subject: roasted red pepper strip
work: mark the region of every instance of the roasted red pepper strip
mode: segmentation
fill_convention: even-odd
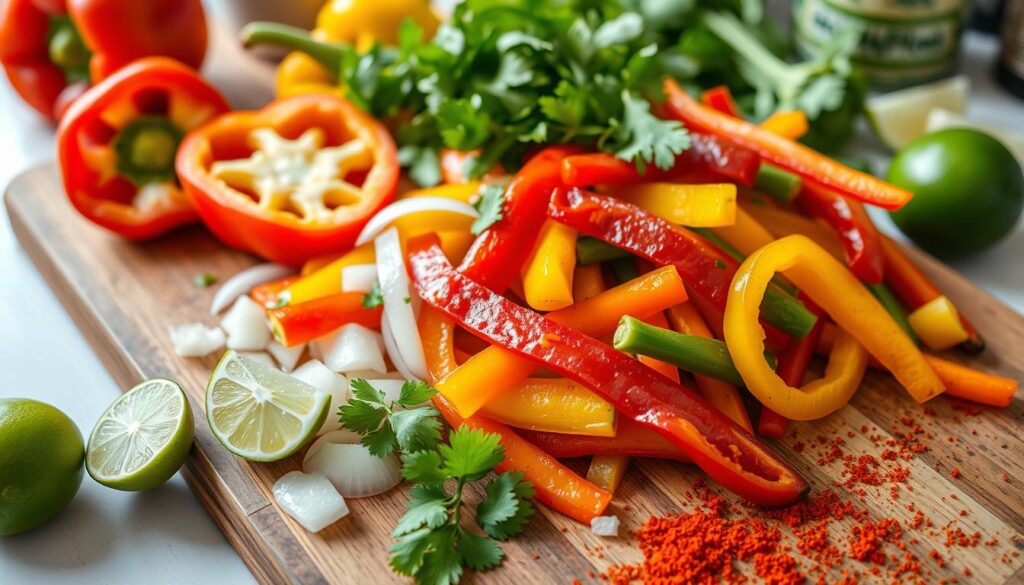
[[[561,163],[565,157],[578,153],[579,149],[568,146],[553,146],[543,150],[528,161],[513,178],[506,189],[503,213],[500,219],[477,238],[463,260],[461,269],[467,276],[497,292],[504,292],[514,278],[518,277],[521,268],[531,252],[547,213],[547,207],[552,191],[561,184]]]
[[[721,85],[705,90],[701,95],[701,101],[708,106],[724,114],[737,118],[743,117],[736,105],[728,86]]]
[[[720,310],[724,310],[727,296],[737,266],[735,260],[701,237],[686,229],[672,224],[622,200],[579,189],[559,189],[551,200],[549,215],[552,219],[605,242],[628,251],[659,266],[675,266],[686,284],[700,297]],[[797,300],[775,291],[765,305],[765,320],[800,338],[815,320]],[[770,326],[767,330],[774,347],[782,334]],[[797,321],[791,320],[786,315],[798,315]]]
[[[686,180],[695,175],[710,175],[711,181],[727,179],[746,186],[753,186],[760,166],[760,157],[754,152],[706,134],[691,133],[691,147],[679,154],[672,169],[664,170],[650,166],[642,174],[635,165],[607,153],[592,153],[569,156],[562,163],[562,181],[566,187],[588,187],[600,184],[606,185],[629,184],[646,181]]]
[[[817,348],[825,322],[824,313],[805,296],[800,296],[806,307],[818,317],[817,322],[807,336],[789,345],[784,351],[779,354],[776,372],[781,379],[789,386],[798,387],[802,386],[811,359]],[[790,420],[766,407],[763,407],[758,420],[758,433],[763,436],[775,439],[783,439]]]
[[[911,192],[880,180],[868,174],[850,168],[795,141],[774,134],[754,124],[721,113],[694,100],[674,80],[666,80],[664,86],[668,98],[664,109],[667,114],[681,121],[692,131],[705,132],[728,139],[739,145],[755,151],[765,160],[801,176],[808,181],[818,182],[856,200],[892,210],[899,209],[913,196]]]
[[[884,267],[884,259],[880,234],[862,204],[852,201],[831,189],[815,183],[805,183],[797,199],[797,203],[804,211],[828,224],[835,233],[843,249],[846,262],[853,273],[865,284],[877,284],[883,281]]]
[[[809,488],[799,475],[751,435],[705,401],[694,391],[659,374],[643,364],[603,343],[522,307],[480,285],[453,268],[449,264],[435,237],[422,237],[409,241],[410,263],[416,289],[425,302],[443,312],[476,335],[535,361],[562,375],[576,380],[613,404],[618,412],[661,434],[723,486],[756,504],[775,506],[790,504],[804,495]]]
[[[599,455],[616,455],[668,459],[684,462],[690,462],[682,451],[661,435],[634,421],[627,419],[617,421],[616,435],[612,437],[600,437],[525,430],[519,430],[520,436],[555,458],[569,458]]]
[[[13,87],[28,104],[52,121],[59,120],[65,108],[91,84],[98,83],[132,61],[146,56],[167,56],[197,69],[202,64],[207,42],[207,29],[201,0],[6,0],[0,8],[0,60]]]
[[[353,292],[342,292],[295,304],[268,310],[267,314],[274,334],[278,341],[289,348],[323,336],[348,323],[355,323],[372,328],[379,328],[381,323],[382,307],[367,309],[362,305],[364,294]]]

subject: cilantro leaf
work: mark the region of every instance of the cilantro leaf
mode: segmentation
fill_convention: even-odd
[[[397,403],[405,407],[414,407],[428,400],[438,393],[437,391],[424,381],[420,380],[407,380],[402,386]]]
[[[484,571],[498,566],[504,558],[504,554],[499,544],[495,541],[469,532],[465,530],[459,530],[459,550],[464,564],[471,569],[479,571]]]
[[[437,150],[414,145],[406,145],[398,150],[398,161],[400,165],[409,169],[409,177],[418,185],[422,187],[431,187],[440,183],[442,179],[440,164]]]
[[[375,281],[370,291],[365,294],[362,300],[362,306],[367,309],[373,309],[382,306],[384,301],[383,299],[382,292],[379,281]]]
[[[402,536],[391,548],[392,556],[389,563],[395,572],[403,575],[412,576],[423,566],[425,555],[430,551],[431,543],[429,537],[433,531],[429,528],[422,528]]]
[[[402,451],[408,453],[431,448],[440,440],[441,425],[437,418],[440,414],[437,410],[429,406],[396,411],[387,417],[399,447]]]
[[[462,556],[457,546],[459,527],[452,525],[447,525],[439,529],[433,530],[427,538],[429,542],[430,550],[427,554],[424,562],[414,575],[418,583],[422,585],[452,585],[458,582],[462,574]]]
[[[467,480],[474,480],[478,479],[494,468],[504,457],[504,450],[500,444],[500,436],[471,429],[464,425],[449,435],[449,445],[442,445],[438,448],[444,460],[443,470],[453,478]]]
[[[343,426],[358,433],[369,433],[379,428],[387,415],[387,409],[362,400],[350,400],[339,408],[340,420]]]
[[[640,170],[644,169],[646,163],[653,162],[657,167],[665,169],[673,167],[675,160],[675,156],[690,147],[690,139],[687,130],[677,121],[659,119],[650,113],[650,104],[644,99],[636,97],[627,92],[623,92],[622,97],[625,108],[619,135],[624,144],[614,153],[621,159],[635,162]]]
[[[350,383],[350,388],[355,399],[368,402],[383,404],[386,398],[384,392],[376,388],[366,380],[361,378],[355,378]]]
[[[482,188],[479,198],[473,205],[481,215],[476,219],[471,226],[471,234],[478,235],[482,233],[503,217],[503,208],[505,201],[505,189],[503,186],[488,184]]]
[[[440,454],[435,450],[425,450],[406,454],[403,458],[402,473],[403,478],[412,483],[432,485],[439,485],[448,479],[448,475],[441,470],[442,460]]]
[[[382,424],[379,428],[364,435],[361,443],[367,448],[371,455],[382,458],[386,457],[396,451],[398,447],[398,440],[395,432],[390,424]]]
[[[477,507],[477,521],[487,534],[499,540],[504,540],[522,532],[529,519],[533,516],[535,509],[529,498],[533,497],[534,491],[531,483],[522,481],[523,476],[522,472],[505,472],[494,478],[485,488],[486,497]]]
[[[424,526],[432,529],[440,527],[448,521],[449,496],[440,485],[425,486],[417,485],[412,488],[409,502],[407,504],[407,510],[392,533],[392,537],[399,537],[419,529]]]

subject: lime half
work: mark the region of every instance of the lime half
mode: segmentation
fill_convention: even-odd
[[[969,92],[969,79],[962,74],[947,79],[892,92],[869,99],[866,106],[868,118],[876,134],[885,145],[894,150],[899,150],[916,138],[927,132],[929,113],[937,107],[959,113],[965,110]]]
[[[193,419],[187,398],[178,383],[165,379],[152,379],[139,384],[120,397],[103,413],[90,435],[86,452],[86,470],[96,481],[111,488],[128,491],[139,491],[155,488],[170,479],[184,463],[193,441]]]
[[[246,459],[256,461],[275,461],[291,455],[311,439],[322,425],[328,413],[331,398],[329,394],[278,370],[229,350],[225,353],[211,376],[206,392],[207,419],[215,436],[231,452]]]

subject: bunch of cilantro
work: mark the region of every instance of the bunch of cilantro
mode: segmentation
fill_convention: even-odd
[[[412,484],[407,510],[391,534],[397,540],[392,549],[391,567],[397,573],[410,576],[423,585],[451,585],[459,581],[465,567],[479,571],[491,569],[502,562],[504,554],[498,542],[521,533],[535,511],[530,499],[535,494],[532,485],[518,472],[491,473],[505,457],[499,436],[464,426],[451,432],[446,443],[442,442],[438,410],[423,404],[437,392],[423,381],[405,381],[396,400],[390,402],[384,393],[365,380],[357,379],[351,382],[353,398],[339,409],[343,426],[363,435],[362,443],[374,456],[385,457],[397,451],[402,453],[402,476]],[[480,482],[488,475],[492,478],[483,485],[484,496],[475,508],[476,527],[470,527],[464,511],[467,486]]]

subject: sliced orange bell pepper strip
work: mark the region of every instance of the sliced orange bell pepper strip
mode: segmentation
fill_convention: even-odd
[[[807,117],[803,111],[797,110],[791,110],[789,111],[778,111],[773,113],[766,119],[760,123],[760,127],[774,134],[793,140],[797,140],[806,134],[809,129],[809,125]]]
[[[548,314],[547,318],[580,331],[585,334],[597,334],[614,329],[619,319],[626,314],[644,318],[686,299],[686,293],[682,281],[674,267],[665,267],[646,274],[634,280],[609,290],[585,302]],[[503,348],[492,346],[475,355],[453,372],[437,381],[436,388],[465,417],[475,413],[490,399],[525,379],[539,367],[535,363]]]
[[[757,152],[764,160],[802,176],[807,180],[821,183],[859,201],[892,210],[898,209],[912,198],[911,192],[846,166],[799,143],[777,135],[747,121],[732,117],[699,103],[688,95],[677,82],[669,79],[663,83],[667,98],[665,109],[669,115],[678,119],[691,129],[716,135]]]
[[[366,327],[380,329],[382,307],[367,309],[362,305],[363,293],[348,292],[334,294],[299,303],[294,303],[268,310],[267,316],[276,340],[287,347],[293,347],[323,336],[348,323],[357,323]]]
[[[551,432],[598,436],[615,436],[615,410],[609,403],[578,383],[564,378],[530,378],[493,398],[479,411],[484,416],[512,427]]]
[[[255,286],[249,293],[250,298],[262,307],[268,308],[278,305],[279,293],[291,284],[301,278],[296,275],[291,275],[285,277]]]
[[[849,380],[862,374],[867,362],[866,350],[888,369],[918,402],[923,402],[943,392],[945,387],[929,366],[914,343],[873,296],[845,266],[808,238],[796,235],[777,240],[748,257],[737,272],[730,291],[725,316],[725,339],[736,366],[750,391],[772,409],[791,419],[814,418],[835,404],[823,400],[820,410],[810,396],[792,394],[799,391],[783,383],[767,365],[763,357],[765,335],[758,322],[758,308],[764,291],[774,274],[781,271],[805,294],[828,314],[847,335],[838,335],[832,355],[836,357],[836,380]],[[835,385],[837,393],[846,388],[845,383]],[[807,409],[798,408],[801,400]],[[807,389],[819,389],[821,383]]]
[[[550,220],[546,220],[533,250],[522,269],[522,282],[525,299],[531,307],[540,311],[552,311],[562,309],[573,303],[573,281],[576,258],[575,248],[577,236],[576,230]]]
[[[615,493],[622,480],[629,465],[630,457],[623,455],[595,455],[591,461],[587,475],[587,480],[610,492]]]
[[[506,458],[497,467],[498,471],[514,470],[522,472],[525,479],[533,484],[538,501],[571,518],[586,523],[603,513],[611,499],[612,494],[587,481],[546,453],[522,438],[507,426],[481,416],[462,417],[441,395],[434,396],[434,404],[449,424],[456,428],[464,424],[469,427],[500,435]],[[433,308],[424,306],[420,316],[419,327],[429,374],[434,383],[453,372],[457,367],[453,342],[454,328],[452,321]]]

